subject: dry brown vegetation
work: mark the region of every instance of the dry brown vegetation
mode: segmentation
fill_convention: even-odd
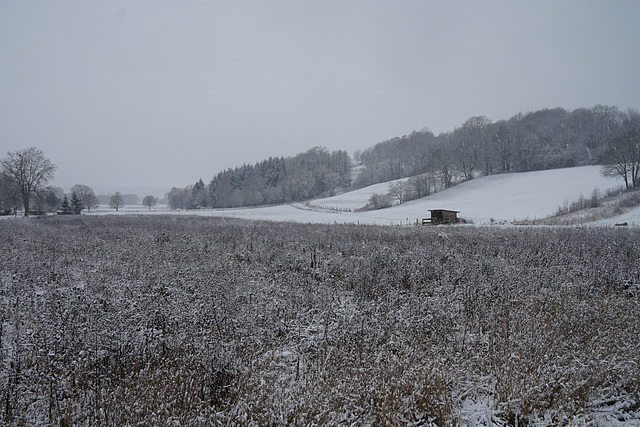
[[[637,417],[640,400],[640,301],[640,230],[614,229],[335,226],[256,222],[215,218],[155,217],[80,217],[5,220],[1,222],[0,287],[0,423],[11,425],[55,424],[60,425],[223,425],[450,425],[484,421],[500,425],[596,423],[600,408],[616,406],[616,417]],[[485,413],[468,412],[480,406]]]

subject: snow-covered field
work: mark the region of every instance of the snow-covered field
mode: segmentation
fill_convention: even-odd
[[[5,221],[0,226],[0,323],[0,425],[218,425],[241,426],[277,425],[550,426],[640,426],[640,274],[639,228],[573,227],[382,227],[243,221],[234,219],[159,215],[82,215]]]
[[[460,211],[459,216],[475,224],[508,223],[515,221],[541,219],[554,214],[560,206],[577,200],[581,195],[588,199],[596,188],[602,195],[608,190],[622,186],[621,180],[602,177],[599,166],[580,167],[521,173],[494,175],[475,179],[430,196],[377,211],[354,212],[367,204],[372,193],[385,194],[389,188],[389,183],[381,183],[333,197],[313,200],[307,204],[299,203],[267,207],[192,211],[171,213],[180,214],[234,217],[238,218],[311,223],[353,223],[387,225],[400,225],[413,224],[429,215],[429,209],[448,209]],[[612,225],[619,222],[626,222],[630,225],[640,225],[640,209],[636,209],[621,216],[597,222],[598,225]],[[146,213],[146,208],[140,206],[127,206],[120,213]],[[150,211],[155,214],[171,212],[165,207],[158,206]],[[116,213],[113,209],[102,207],[96,213]]]

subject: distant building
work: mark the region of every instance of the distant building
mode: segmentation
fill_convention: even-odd
[[[459,211],[440,209],[436,209],[434,210],[429,210],[430,214],[430,218],[424,218],[422,221],[422,225],[426,225],[433,224],[431,225],[444,224],[451,224],[459,222],[457,215]]]

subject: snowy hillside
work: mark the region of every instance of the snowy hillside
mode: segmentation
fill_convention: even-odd
[[[246,218],[328,223],[359,222],[368,224],[392,225],[412,223],[429,215],[428,209],[449,209],[461,211],[459,216],[476,224],[485,224],[494,222],[509,222],[526,219],[539,219],[551,215],[566,202],[573,202],[582,195],[588,199],[596,187],[601,193],[621,185],[619,180],[601,177],[599,165],[582,167],[497,175],[478,178],[430,196],[378,211],[352,212],[366,205],[373,193],[387,193],[390,183],[382,183],[333,197],[310,201],[309,206],[298,204],[263,208],[210,211],[201,213]],[[625,222],[640,224],[640,211],[626,213]],[[618,220],[614,218],[604,223],[613,223]]]
[[[563,203],[577,200],[582,195],[588,199],[596,187],[602,195],[607,189],[619,187],[620,181],[602,177],[598,166],[583,167],[489,176],[467,182],[440,193],[393,208],[394,211],[403,216],[415,216],[430,209],[451,209],[460,211],[460,216],[477,224],[490,223],[492,218],[498,222],[528,219],[539,219],[554,214]]]
[[[602,177],[599,166],[581,167],[497,175],[478,178],[430,196],[381,210],[365,212],[354,212],[367,204],[372,193],[384,194],[388,191],[390,183],[381,183],[333,197],[314,200],[304,204],[300,203],[267,207],[208,210],[180,212],[179,214],[234,217],[238,218],[317,223],[353,223],[387,225],[400,225],[413,224],[429,215],[429,209],[448,209],[460,211],[459,216],[475,224],[508,223],[519,220],[534,220],[553,215],[562,205],[576,201],[581,195],[588,199],[596,188],[602,195],[609,189],[619,188],[622,184],[620,180]],[[598,225],[611,225],[618,222],[626,222],[630,225],[640,225],[640,209],[636,209],[621,216],[600,221]],[[121,209],[122,213],[145,213],[146,209],[140,206]],[[151,213],[167,213],[167,209],[155,208]],[[100,213],[114,213],[113,209],[101,208]]]

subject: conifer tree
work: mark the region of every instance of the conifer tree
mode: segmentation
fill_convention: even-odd
[[[70,207],[72,212],[72,213],[77,215],[81,213],[81,212],[84,208],[84,204],[83,203],[77,195],[75,191],[73,191],[71,195]]]
[[[68,199],[66,195],[64,195],[63,200],[61,204],[61,213],[65,215],[71,214],[74,212],[73,211],[69,203]]]

